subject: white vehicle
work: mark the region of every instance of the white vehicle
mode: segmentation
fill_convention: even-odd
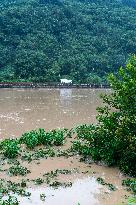
[[[62,83],[67,84],[71,84],[72,82],[72,80],[64,79],[60,79],[61,83],[64,84]]]

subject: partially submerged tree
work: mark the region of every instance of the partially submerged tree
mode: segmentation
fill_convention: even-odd
[[[113,91],[110,95],[106,95],[102,96],[103,101],[108,105],[103,108],[98,108],[99,113],[98,117],[99,125],[98,123],[99,130],[103,132],[104,142],[102,146],[103,148],[101,151],[101,156],[105,158],[109,163],[114,164],[119,163],[120,168],[126,173],[133,174],[131,175],[136,175],[136,56],[133,56],[128,62],[125,69],[120,68],[117,76],[111,74],[109,77],[109,81],[112,87]]]
[[[85,139],[87,142],[87,146],[81,146],[82,153],[86,153],[91,155],[94,160],[100,160],[104,161],[109,165],[119,165],[120,169],[125,173],[136,177],[136,56],[134,55],[128,62],[125,69],[121,67],[118,72],[117,76],[110,74],[108,79],[111,86],[112,86],[113,91],[110,95],[104,94],[106,95],[101,96],[105,105],[104,107],[100,107],[96,110],[98,110],[98,117],[97,115],[98,123],[96,126],[81,127],[77,129],[79,137]]]

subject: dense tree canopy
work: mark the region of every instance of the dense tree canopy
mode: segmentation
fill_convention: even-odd
[[[81,82],[91,82],[93,81],[100,82],[108,72],[116,72],[118,67],[125,64],[129,55],[136,52],[136,0],[63,0],[3,0],[0,4],[0,80],[19,80],[53,81],[57,81],[62,77],[68,77]]]

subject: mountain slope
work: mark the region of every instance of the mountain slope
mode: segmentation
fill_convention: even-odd
[[[97,75],[101,77],[111,71],[115,72],[119,66],[124,65],[129,55],[136,52],[136,10],[134,6],[134,1],[128,4],[127,0],[67,0],[63,1],[55,0],[5,0],[0,5],[0,72],[1,80],[19,79],[43,81],[57,81],[60,77],[67,76],[77,81],[86,82],[92,81]]]

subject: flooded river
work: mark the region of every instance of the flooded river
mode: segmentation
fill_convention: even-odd
[[[109,90],[105,90],[81,89],[0,89],[0,138],[15,137],[19,136],[23,133],[27,131],[41,127],[46,129],[50,129],[62,127],[71,128],[77,124],[88,123],[92,123],[96,122],[95,115],[96,117],[96,107],[102,105],[99,97],[100,93],[109,92]]]
[[[118,168],[114,168],[99,164],[81,162],[79,156],[70,156],[67,158],[64,156],[56,157],[42,158],[38,160],[32,160],[30,164],[29,161],[25,161],[19,156],[18,161],[23,167],[27,167],[30,171],[26,176],[11,176],[7,173],[10,166],[11,166],[9,162],[1,158],[0,165],[0,170],[5,170],[0,172],[0,179],[15,182],[20,182],[21,179],[28,181],[26,190],[32,194],[29,198],[17,196],[21,205],[28,205],[32,204],[39,205],[104,205],[116,205],[126,201],[125,196],[129,194],[122,185],[122,180],[127,178],[121,174]],[[78,124],[87,123],[96,123],[96,107],[102,105],[102,102],[99,97],[101,93],[110,93],[110,90],[75,89],[22,89],[0,89],[0,138],[15,137],[21,136],[21,134],[27,131],[41,127],[46,129],[50,129],[62,127],[71,128]],[[50,188],[46,183],[44,173],[55,172],[55,170],[76,170],[76,172],[72,172],[72,174],[60,174],[53,180],[57,180],[62,183],[72,183],[72,186],[68,187],[64,187],[62,186],[57,189]],[[109,190],[108,186],[103,186],[99,184],[97,180],[99,178],[103,178],[106,183],[112,184],[116,187],[116,191]],[[59,148],[59,151],[67,149],[71,146],[71,139],[68,139],[66,144]],[[34,181],[39,178],[45,182],[41,186],[34,184]],[[21,154],[31,154],[34,152],[30,150],[27,152],[22,150]],[[35,151],[39,149],[38,146]]]

